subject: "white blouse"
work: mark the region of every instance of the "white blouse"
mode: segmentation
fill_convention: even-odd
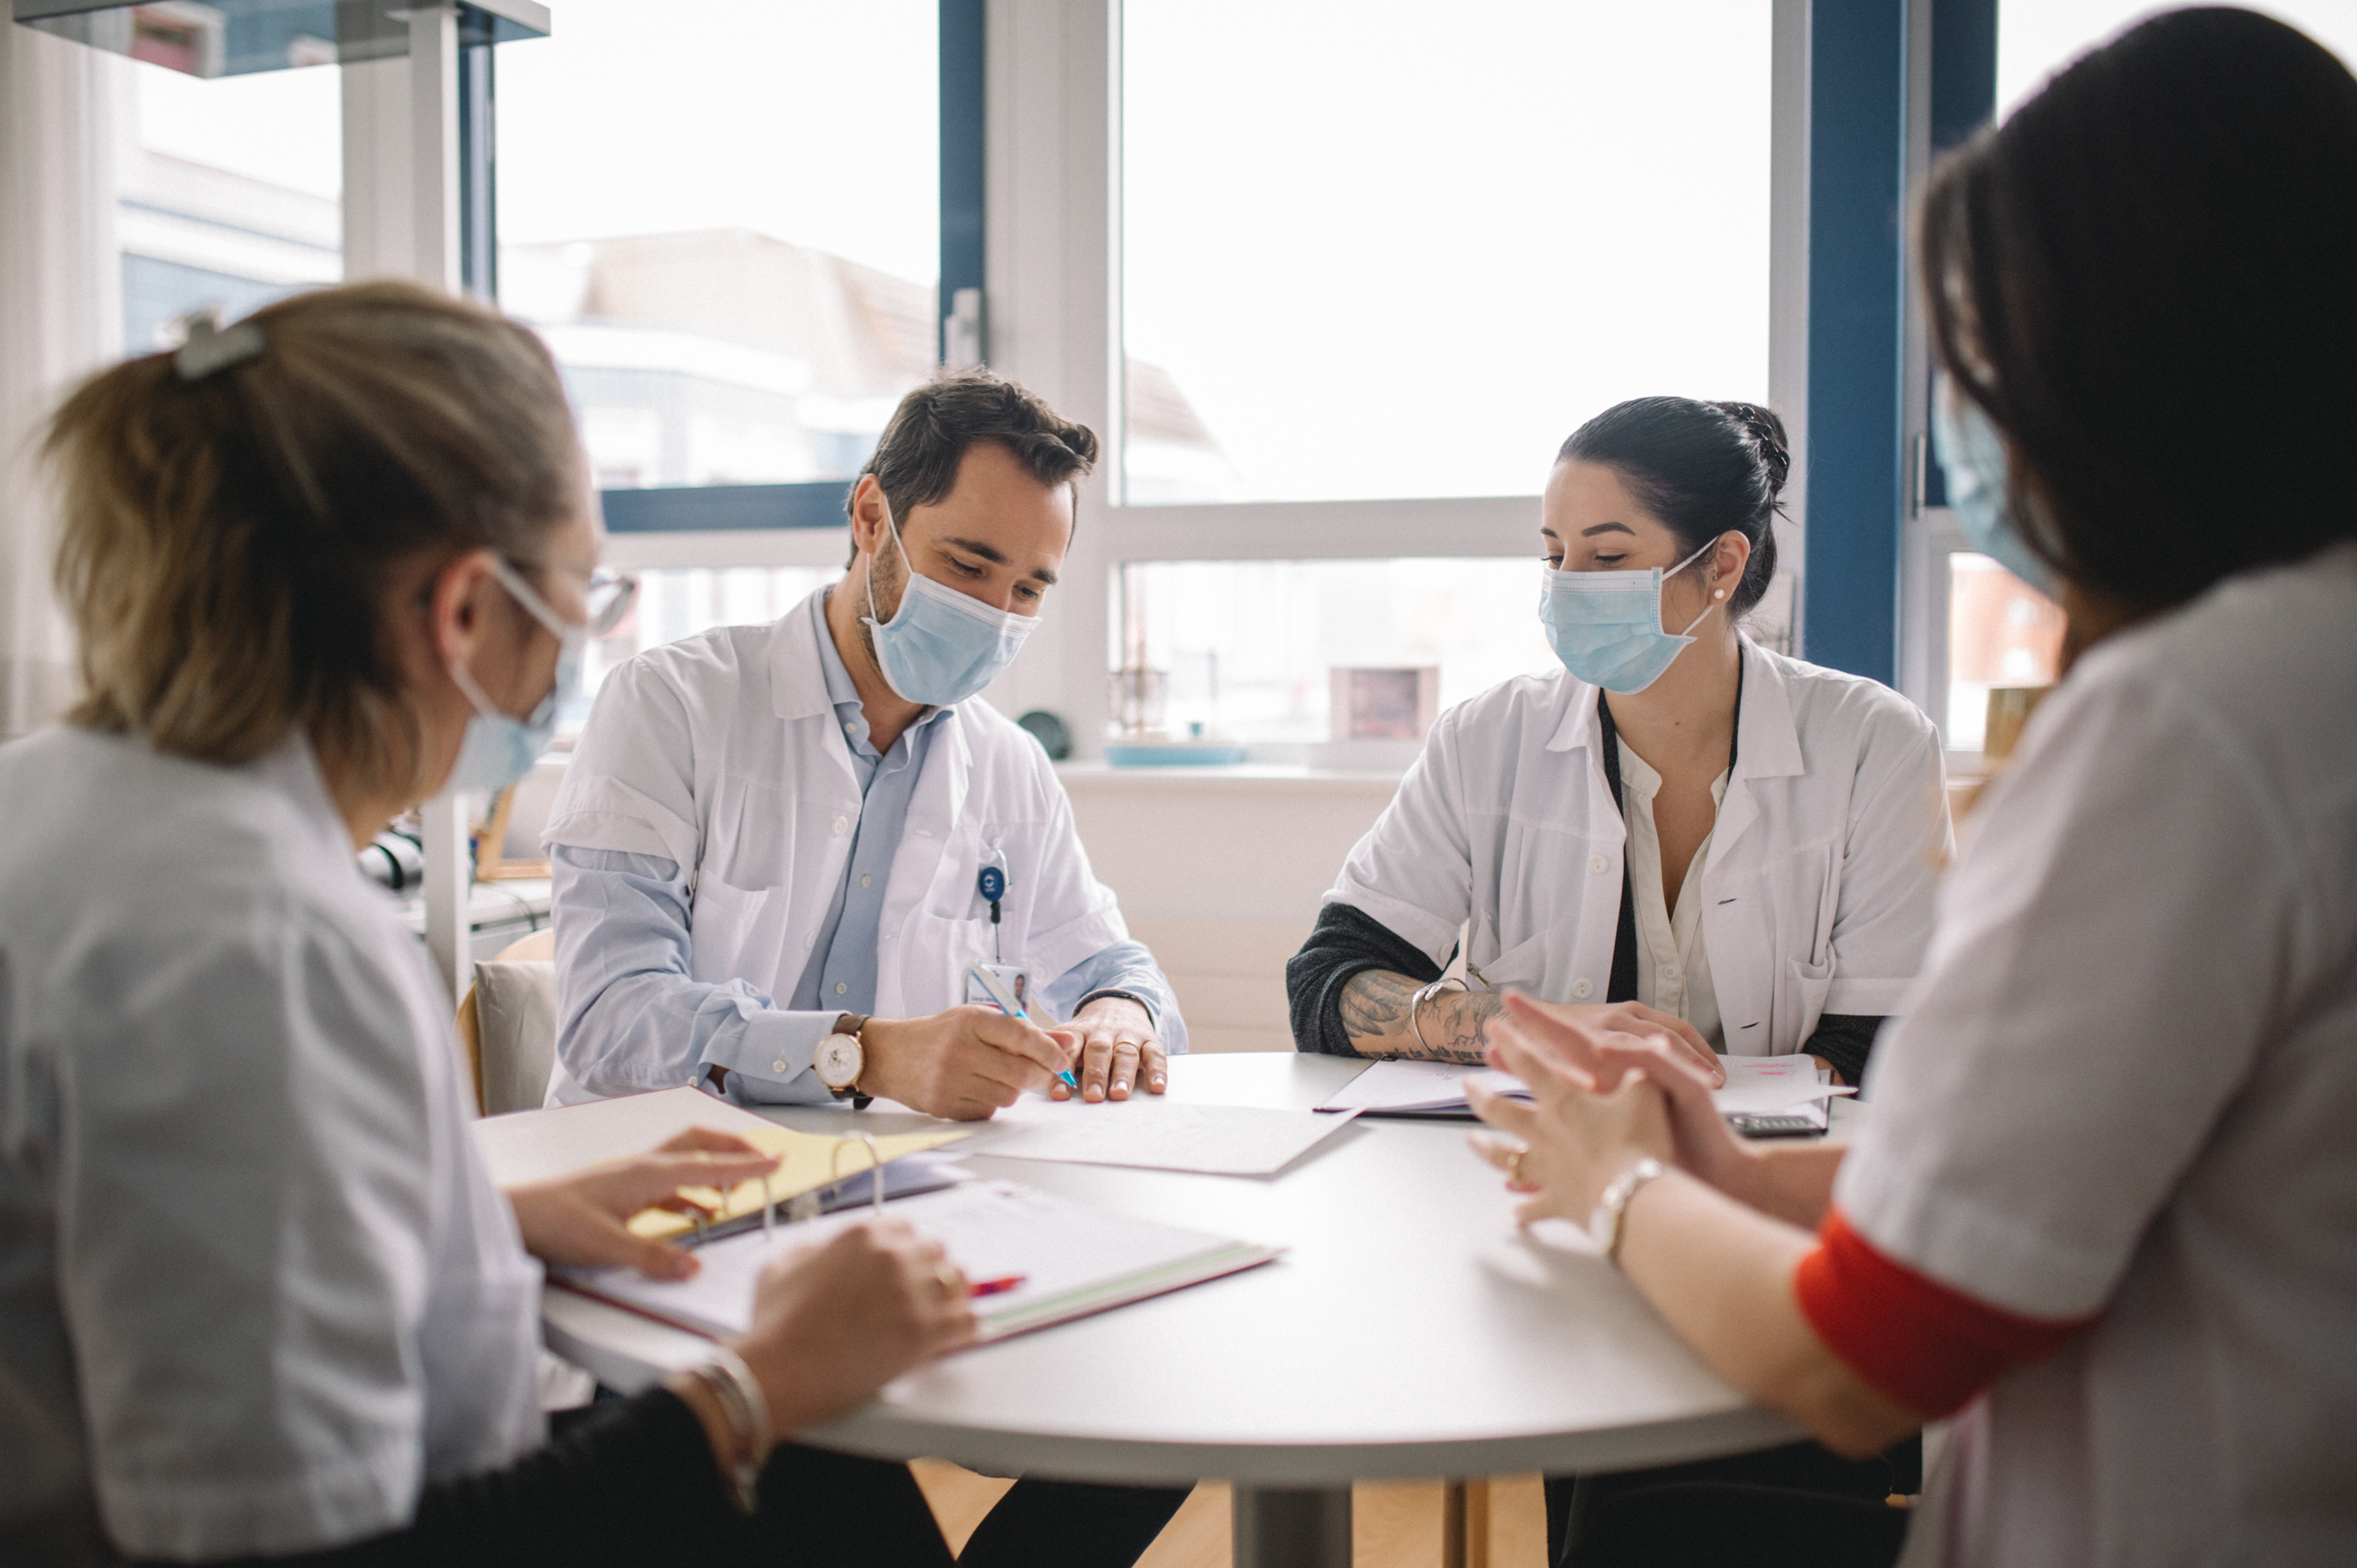
[[[221,768],[161,756],[135,739],[53,728],[0,750],[0,1526],[104,1534],[132,1557],[204,1558],[320,1550],[405,1526],[425,1484],[506,1465],[544,1440],[535,1387],[539,1273],[472,1144],[447,1001],[386,896],[365,882],[307,747],[296,742],[246,768]]]
[[[1662,849],[1652,805],[1662,783],[1661,776],[1622,740],[1617,746],[1624,812],[1628,827],[1628,865],[1638,946],[1637,1002],[1687,1021],[1715,1050],[1725,1052],[1723,1032],[1704,930],[1702,883],[1712,835],[1706,833],[1690,858],[1674,912],[1663,895]],[[1723,803],[1729,774],[1723,770],[1710,786],[1715,807]]]

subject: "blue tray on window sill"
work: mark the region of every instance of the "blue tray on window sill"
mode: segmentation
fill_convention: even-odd
[[[1246,746],[1211,743],[1179,743],[1176,744],[1108,744],[1103,750],[1107,765],[1118,768],[1156,767],[1210,767],[1240,765],[1246,761]]]

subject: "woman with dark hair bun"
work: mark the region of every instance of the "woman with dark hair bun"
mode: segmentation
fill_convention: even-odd
[[[1931,925],[1932,875],[1948,845],[1941,749],[1931,724],[1887,687],[1763,650],[1738,629],[1775,573],[1777,499],[1790,466],[1781,421],[1754,404],[1653,396],[1617,404],[1584,424],[1563,444],[1544,495],[1541,618],[1563,670],[1513,679],[1441,716],[1394,802],[1349,858],[1307,945],[1287,966],[1293,1026],[1300,1049],[1478,1063],[1484,1027],[1511,987],[1589,1020],[1668,1028],[1710,1073],[1717,1057],[1812,1053],[1844,1082],[1858,1081],[1878,1027],[1914,976]]]
[[[1306,945],[1286,967],[1293,1026],[1299,1049],[1477,1064],[1509,990],[1586,1027],[1663,1031],[1701,1073],[1720,1079],[1719,1058],[1809,1054],[1844,1083],[1858,1082],[1879,1026],[1914,980],[1932,922],[1933,875],[1950,846],[1941,746],[1924,715],[1886,687],[1762,649],[1739,629],[1774,575],[1776,502],[1790,467],[1781,421],[1758,405],[1652,396],[1618,404],[1586,423],[1563,444],[1544,494],[1541,620],[1564,669],[1511,680],[1442,715],[1391,806],[1351,854]],[[1837,1494],[1863,1508],[1912,1484],[1910,1455],[1852,1464],[1804,1444],[1741,1462],[1719,1479]],[[1571,1482],[1549,1480],[1550,1534],[1560,1547],[1575,1504]]]
[[[2069,618],[2068,667],[1982,804],[1947,885],[1924,978],[1878,1053],[1871,1112],[1848,1148],[1753,1150],[1731,1137],[1672,1036],[1511,1007],[1491,1031],[1498,1061],[1533,1085],[1535,1109],[1476,1092],[1477,1110],[1506,1135],[1476,1141],[1537,1215],[1575,1219],[1719,1374],[1845,1453],[1872,1452],[1932,1421],[1950,1423],[1906,1543],[1906,1563],[2052,1568],[2090,1564],[2357,1563],[2357,521],[2344,458],[2357,418],[2357,79],[2328,51],[2283,24],[2241,10],[2165,13],[2085,57],[1936,171],[1920,209],[1920,285],[1941,368],[1935,431],[1958,514],[1976,543],[2057,590]],[[1751,1556],[1765,1521],[1732,1508],[1688,1556],[1649,1550],[1648,1563]],[[1603,1534],[1660,1547],[1667,1507],[1628,1507]]]

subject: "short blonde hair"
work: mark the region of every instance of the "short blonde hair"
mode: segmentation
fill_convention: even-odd
[[[93,729],[137,734],[163,751],[226,766],[254,759],[299,730],[376,782],[416,783],[416,732],[381,633],[386,569],[421,553],[488,548],[528,563],[546,530],[587,502],[580,450],[554,362],[536,336],[486,308],[400,282],[380,282],[298,295],[254,313],[262,351],[189,381],[168,352],[132,360],[94,376],[67,399],[49,424],[42,452],[59,480],[62,515],[55,581],[78,634],[81,693],[68,720]]]

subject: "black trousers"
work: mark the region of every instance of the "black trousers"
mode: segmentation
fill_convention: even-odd
[[[862,1568],[946,1568],[953,1560],[912,1473],[905,1464],[863,1458],[787,1444],[775,1451],[762,1477],[760,1512],[745,1522],[745,1560],[781,1564],[858,1564]],[[1189,1489],[1107,1487],[1026,1477],[1017,1481],[985,1519],[954,1561],[967,1568],[1126,1568],[1145,1552],[1187,1498]]]
[[[1877,1456],[1847,1461],[1812,1442],[1720,1459],[1649,1470],[1587,1477],[1550,1477],[1545,1479],[1549,1563],[1556,1568],[1716,1568],[1738,1562],[1748,1568],[1888,1568],[1899,1556],[1910,1514],[1884,1501],[1891,1494],[1921,1491],[1921,1440],[1914,1436]]]

